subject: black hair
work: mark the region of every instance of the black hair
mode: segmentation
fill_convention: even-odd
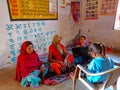
[[[32,42],[28,41],[26,42],[26,46],[27,48],[30,44],[31,45],[33,46]]]
[[[93,43],[89,45],[88,49],[89,53],[92,52],[94,52],[98,54],[105,55],[106,52],[105,45],[101,43]]]

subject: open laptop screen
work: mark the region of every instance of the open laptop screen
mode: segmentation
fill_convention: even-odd
[[[74,58],[79,56],[83,56],[81,57],[85,58],[83,59],[87,61],[91,59],[91,57],[88,53],[88,47],[74,47],[76,48],[72,48],[72,53],[74,57]]]

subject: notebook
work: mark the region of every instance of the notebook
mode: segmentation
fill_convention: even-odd
[[[91,57],[88,53],[88,47],[75,47],[73,48],[72,49],[72,53],[74,57],[82,56],[84,59],[85,60],[87,61],[85,62],[90,62],[88,61],[92,58]]]

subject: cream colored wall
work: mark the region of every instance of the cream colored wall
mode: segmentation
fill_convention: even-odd
[[[115,20],[115,14],[114,16],[106,15],[108,16],[103,16],[99,15],[99,18],[95,20],[84,20],[85,12],[85,6],[86,0],[70,0],[73,1],[80,1],[81,5],[81,10],[80,8],[81,14],[80,23],[76,25],[77,24],[73,25],[71,22],[71,16],[69,15],[64,15],[60,14],[59,20],[60,18],[60,34],[63,35],[64,41],[65,42],[69,41],[70,39],[74,39],[73,38],[77,33],[79,29],[81,29],[81,33],[87,35],[89,40],[94,41],[99,41],[104,43],[108,46],[114,48],[120,49],[120,30],[114,30],[113,28]],[[100,1],[102,0],[98,0],[99,2],[99,8],[100,6]]]
[[[118,30],[113,30],[114,20],[115,20],[115,16],[99,16],[99,19],[95,20],[84,20],[85,10],[85,1],[87,0],[67,0],[68,2],[73,1],[80,1],[81,5],[80,11],[81,16],[80,21],[78,24],[74,24],[71,19],[70,5],[66,6],[65,8],[61,8],[60,6],[60,2],[58,5],[58,20],[52,20],[46,21],[48,20],[43,21],[45,25],[45,26],[41,28],[45,31],[42,32],[45,33],[51,31],[55,31],[54,35],[56,32],[64,38],[62,40],[63,44],[67,45],[69,41],[73,39],[80,29],[82,34],[86,34],[90,40],[95,41],[101,41],[105,43],[108,46],[115,48],[120,48],[120,31]],[[7,4],[6,0],[1,0],[0,5],[0,17],[1,15],[0,22],[0,68],[6,67],[14,64],[15,62],[16,61],[11,61],[11,57],[14,56],[10,53],[9,44],[10,46],[9,40],[8,42],[9,37],[7,33],[8,33],[6,29],[6,25],[24,24],[31,23],[35,23],[39,22],[41,23],[42,21],[15,21],[10,21]],[[18,37],[15,34],[14,35],[14,37]],[[16,46],[16,49],[18,49],[20,48]],[[13,31],[12,31],[12,33],[16,33]],[[32,38],[35,40],[36,40],[36,38]],[[52,35],[51,38],[50,36],[51,40],[52,40]],[[44,47],[47,48],[48,46]],[[21,31],[23,31],[22,28]],[[37,38],[38,40],[40,39],[38,38]],[[17,52],[16,56],[18,54]],[[17,40],[16,43],[18,42]],[[34,44],[37,46],[35,43]],[[40,46],[40,43],[39,44]],[[44,51],[43,52],[44,54]]]
[[[70,40],[71,42],[72,38],[73,40],[75,36],[81,28],[81,22],[77,23],[78,24],[73,23],[71,15],[71,9],[70,5],[68,6],[67,6],[64,8],[59,8],[59,12],[60,10],[59,15],[59,30],[60,36],[61,34],[63,38],[62,41],[66,46]],[[65,0],[69,2],[74,1],[80,2],[82,0]],[[82,8],[81,6],[80,10],[80,12]],[[82,14],[81,12],[80,14]],[[81,18],[81,15],[80,16]]]
[[[40,54],[48,52],[48,47],[50,43],[44,46],[42,46],[41,45],[42,43],[45,44],[46,42],[47,41],[42,40],[44,39],[42,38],[49,39],[47,42],[51,42],[52,40],[53,35],[57,33],[63,37],[62,43],[66,45],[69,40],[73,39],[74,35],[78,32],[80,24],[73,24],[71,21],[70,9],[70,5],[66,6],[65,8],[61,8],[60,0],[58,0],[58,20],[53,20],[35,21],[10,21],[8,8],[7,4],[7,0],[1,0],[0,5],[0,17],[1,15],[0,22],[1,20],[0,25],[0,69],[14,64],[16,63],[17,57],[19,54],[18,50],[20,50],[20,45],[17,44],[24,42],[25,40],[29,40],[33,42],[35,47],[36,47],[36,51]],[[38,33],[41,34],[39,37],[35,37],[31,38],[28,36],[32,35],[29,33],[26,35],[30,38],[26,39],[23,39],[24,38],[24,34],[23,33],[25,28],[22,26],[26,25],[27,27],[27,31],[29,32],[30,29],[38,29],[36,30],[38,31],[33,33],[34,37]],[[16,27],[16,25],[21,25],[21,28],[17,29],[19,30],[20,35],[18,35]],[[36,25],[37,23],[41,24],[44,23],[44,25],[37,26],[33,26],[34,23]],[[20,42],[17,38],[18,36],[22,37],[22,41],[21,39]],[[14,49],[9,46],[13,44],[15,44]],[[15,42],[10,42],[9,39],[11,39],[12,36],[12,38],[14,41]],[[47,32],[52,32],[52,34],[46,35]],[[8,26],[10,26],[13,28],[9,30]],[[70,0],[65,0],[69,3],[70,3]],[[10,33],[13,35],[11,36],[9,35],[8,33]],[[37,30],[40,28],[42,28],[42,30]],[[14,53],[10,52],[12,51],[16,51]],[[28,27],[28,23],[30,27],[29,29]],[[76,1],[80,1],[78,0],[73,0]],[[39,47],[40,45],[41,47],[40,49]],[[38,43],[35,42],[38,41]]]
[[[105,17],[99,17],[99,18],[98,20],[88,21],[82,21],[84,22],[82,26],[83,33],[85,33],[89,38],[90,39],[93,41],[99,41],[103,42],[107,45],[111,47],[114,47],[119,48],[120,41],[119,38],[120,32],[119,30],[115,30],[113,29],[114,21],[114,16],[107,16]]]
[[[118,30],[114,30],[113,26],[114,28],[115,16],[116,15],[110,16],[112,15],[103,16],[99,15],[99,18],[95,20],[84,20],[85,12],[85,0],[82,0],[82,15],[81,24],[82,22],[81,29],[82,27],[82,32],[86,34],[90,40],[95,41],[100,41],[104,43],[108,46],[113,48],[117,48],[120,49],[120,31]],[[99,0],[99,8],[100,6],[100,1],[102,0]],[[117,6],[116,7],[117,9]]]

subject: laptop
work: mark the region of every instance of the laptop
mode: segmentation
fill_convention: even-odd
[[[74,57],[75,58],[79,56],[82,56],[85,61],[85,62],[89,63],[91,59],[91,57],[88,53],[88,47],[76,47],[72,48],[72,53]]]

